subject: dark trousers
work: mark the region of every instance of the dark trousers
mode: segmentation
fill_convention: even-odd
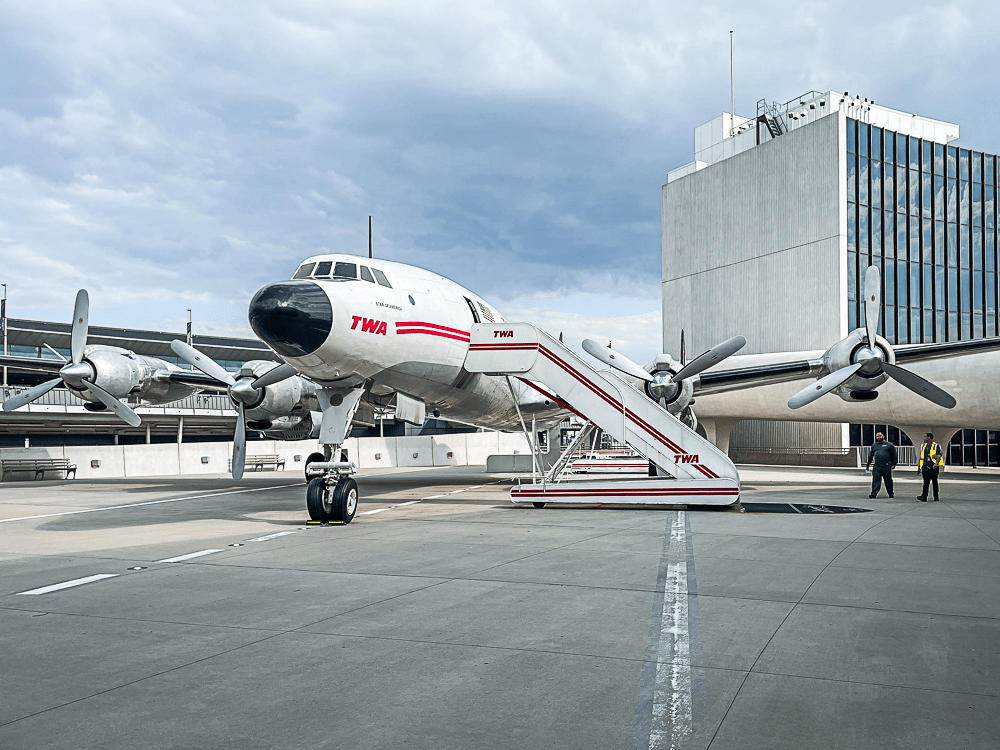
[[[921,497],[925,499],[928,497],[928,490],[929,484],[933,483],[933,496],[936,501],[939,497],[939,485],[938,483],[939,469],[926,467],[921,469],[923,481],[923,487]]]
[[[889,466],[881,467],[877,465],[872,467],[872,483],[871,496],[877,495],[881,488],[883,479],[884,479],[887,492],[891,497],[894,493],[893,486],[893,480],[891,474],[891,469]]]

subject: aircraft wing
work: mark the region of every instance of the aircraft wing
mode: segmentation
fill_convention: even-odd
[[[36,357],[24,357],[8,355],[0,355],[0,367],[7,367],[12,369],[25,370],[50,374],[56,374],[67,362],[56,359],[44,359]]]
[[[823,365],[822,360],[818,359],[797,359],[784,362],[769,363],[733,369],[703,372],[695,378],[695,395],[721,393],[777,383],[794,381],[817,376],[822,370]]]
[[[205,390],[221,392],[227,392],[229,387],[227,384],[197,370],[159,370],[154,377],[159,380],[165,380],[170,382],[179,383],[196,387]]]
[[[953,357],[967,354],[991,352],[1000,350],[1000,337],[994,337],[976,340],[926,344],[900,345],[894,347],[897,364],[923,361],[932,359]]]

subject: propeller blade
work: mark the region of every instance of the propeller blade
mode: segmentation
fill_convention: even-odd
[[[881,285],[879,268],[871,265],[867,270],[865,276],[865,312],[866,328],[868,339],[868,345],[873,348],[875,344],[878,325],[881,309]]]
[[[881,366],[884,372],[906,388],[938,405],[948,409],[955,407],[957,402],[953,396],[915,373],[895,365],[883,362]]]
[[[860,370],[863,363],[856,363],[833,372],[811,384],[791,397],[787,403],[789,408],[796,409],[808,404],[838,387]]]
[[[245,412],[243,402],[241,401],[238,408],[238,416],[234,436],[234,444],[232,458],[232,479],[237,480],[242,478],[245,464],[246,448]]]
[[[586,339],[581,343],[584,350],[607,365],[628,375],[649,382],[654,382],[653,377],[640,366],[620,353],[591,339]]]
[[[102,388],[91,381],[88,380],[84,382],[89,390],[95,395],[110,409],[118,416],[132,427],[138,427],[141,423],[141,418],[129,407],[120,401]]]
[[[71,331],[71,359],[74,364],[79,364],[82,360],[87,341],[89,321],[89,296],[85,288],[78,291],[74,308],[74,314]]]
[[[278,366],[268,371],[251,383],[252,388],[257,389],[280,382],[297,374],[297,370],[292,365],[285,363]]]
[[[170,345],[175,354],[186,362],[207,375],[231,386],[236,382],[234,377],[217,363],[193,347],[181,341],[174,339]]]
[[[746,339],[742,336],[736,336],[720,344],[704,353],[682,368],[672,379],[677,382],[693,376],[705,370],[735,353],[746,344]]]
[[[12,411],[25,405],[45,394],[54,388],[62,382],[62,378],[57,378],[31,388],[14,396],[3,403],[2,407],[3,411]]]

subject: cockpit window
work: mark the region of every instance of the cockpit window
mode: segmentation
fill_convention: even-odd
[[[314,263],[303,263],[291,278],[296,279],[301,279],[308,278],[311,274],[316,264]]]
[[[357,265],[355,264],[342,262],[337,262],[334,269],[334,277],[357,279]]]
[[[361,278],[366,281],[373,283],[375,283],[375,280],[372,275],[369,269],[364,266],[360,266]]]
[[[333,267],[333,263],[330,261],[327,261],[318,263],[315,270],[313,274],[316,277],[325,277],[330,275],[331,268]]]
[[[389,282],[385,276],[380,270],[373,268],[372,272],[380,285],[388,288],[392,288],[392,286]]]

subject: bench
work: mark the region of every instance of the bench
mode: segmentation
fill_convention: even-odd
[[[280,469],[284,471],[285,461],[286,460],[277,455],[259,455],[255,456],[246,456],[244,466],[262,472],[264,467],[273,465],[276,470]],[[232,471],[232,460],[230,457],[229,464],[229,470]]]
[[[47,471],[58,471],[65,472],[67,480],[71,473],[75,479],[77,467],[67,459],[47,459],[3,459],[2,464],[2,473],[0,473],[0,482],[8,473],[19,472],[34,472],[36,480]]]

